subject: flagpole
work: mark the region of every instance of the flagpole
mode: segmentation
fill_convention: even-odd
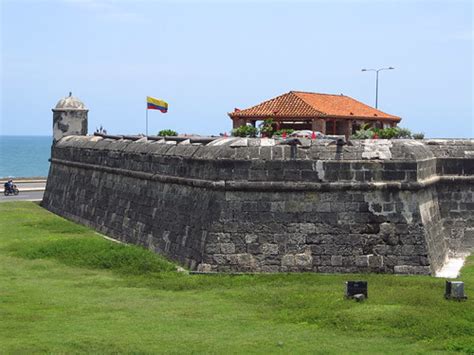
[[[148,136],[148,107],[146,107],[146,136]]]

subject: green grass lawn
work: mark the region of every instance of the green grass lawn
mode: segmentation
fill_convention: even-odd
[[[457,352],[474,353],[474,303],[471,298],[466,302],[446,301],[443,297],[445,280],[419,276],[290,274],[233,276],[227,275],[211,276],[176,273],[174,265],[154,254],[138,247],[121,245],[104,239],[91,230],[60,218],[29,202],[0,203],[0,353],[27,353],[36,352],[59,353],[311,353],[442,353]],[[343,299],[344,282],[349,279],[366,279],[369,283],[369,300],[359,303]],[[460,279],[465,282],[467,295],[474,298],[474,258],[470,257]]]

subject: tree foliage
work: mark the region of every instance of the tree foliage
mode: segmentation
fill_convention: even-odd
[[[371,139],[375,138],[386,139],[408,139],[412,138],[419,139],[424,139],[424,133],[419,133],[413,134],[409,129],[400,127],[392,127],[383,129],[370,127],[366,124],[363,124],[360,129],[356,131],[356,133],[352,135],[352,139]]]
[[[285,129],[281,129],[277,131],[276,130],[273,134],[273,136],[279,136],[279,137],[283,135],[283,133],[286,133],[286,135],[289,135],[295,131],[296,130],[292,129],[287,128]]]
[[[420,132],[421,133],[415,133],[411,136],[415,139],[424,139],[424,133]]]
[[[163,136],[161,137],[170,136],[176,136],[179,134],[175,131],[170,129],[165,129],[158,132],[158,136]]]
[[[265,119],[259,126],[259,130],[261,135],[265,137],[271,138],[274,134],[276,130],[274,126],[274,123],[272,119]]]
[[[239,137],[256,137],[258,133],[258,129],[252,126],[248,125],[244,125],[232,130],[232,136]]]

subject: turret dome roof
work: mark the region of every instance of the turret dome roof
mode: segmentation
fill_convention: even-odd
[[[71,91],[68,96],[59,100],[55,108],[57,110],[66,109],[87,110],[87,109],[84,103],[76,97],[72,96],[72,95]]]

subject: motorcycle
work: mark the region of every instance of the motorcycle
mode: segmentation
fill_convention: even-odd
[[[4,195],[6,196],[13,195],[17,195],[19,194],[19,190],[16,185],[11,186],[13,187],[4,187]]]

